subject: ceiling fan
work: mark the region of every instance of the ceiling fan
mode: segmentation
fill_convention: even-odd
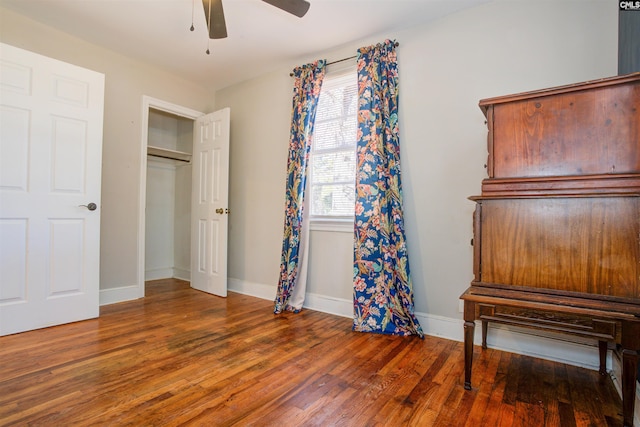
[[[210,39],[221,39],[227,37],[227,33],[223,9],[222,0],[202,0]],[[309,2],[305,0],[262,0],[262,1],[291,14],[301,18],[306,14],[310,6]]]

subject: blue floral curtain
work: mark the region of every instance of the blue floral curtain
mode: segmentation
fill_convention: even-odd
[[[398,68],[394,41],[387,40],[382,44],[358,49],[358,91],[359,98],[354,248],[354,310],[353,331],[401,335],[418,335],[423,338],[423,332],[414,313],[412,288],[403,219],[398,116]]]
[[[294,69],[294,87],[287,173],[284,232],[279,280],[275,302],[274,313],[280,313],[284,310],[298,312],[302,307],[306,285],[306,271],[306,264],[305,243],[308,243],[308,230],[304,223],[304,205],[308,158],[312,140],[314,123],[322,82],[325,74],[326,60],[317,61]]]

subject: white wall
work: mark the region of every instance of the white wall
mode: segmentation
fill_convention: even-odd
[[[174,255],[175,208],[176,180],[176,165],[171,161],[149,158],[147,166],[146,210],[145,253],[145,280],[152,280],[173,277]]]
[[[285,173],[289,131],[288,124],[290,112],[292,87],[288,68],[216,93],[216,99],[221,95],[224,101],[217,103],[216,108],[231,107],[230,154],[228,274],[230,278],[274,287],[279,273],[280,253],[282,242]]]
[[[268,298],[274,297],[278,277],[283,224],[284,192],[292,82],[288,74],[294,66],[320,58],[334,60],[353,55],[357,48],[391,38],[399,42],[401,152],[407,236],[416,310],[427,333],[462,339],[458,298],[472,279],[472,213],[475,205],[466,198],[478,194],[485,173],[487,129],[477,101],[484,98],[572,83],[615,75],[617,70],[617,5],[608,0],[538,1],[497,1],[451,15],[433,23],[393,33],[383,34],[336,50],[300,60],[270,74],[217,92],[215,108],[232,107],[231,135],[230,247],[229,272],[231,286],[240,291]],[[311,238],[311,306],[350,313],[351,275],[352,238],[347,234],[313,232]],[[514,343],[513,334],[497,332],[494,336],[502,336]],[[536,352],[540,344],[534,343],[525,351]]]
[[[190,252],[191,200],[191,165],[186,163],[149,157],[147,161],[147,168],[145,240],[145,280],[151,280],[176,277],[190,281]]]
[[[138,264],[145,261],[138,259],[139,184],[141,176],[141,142],[142,96],[146,95],[199,111],[212,112],[215,96],[206,89],[181,78],[58,31],[0,7],[0,41],[60,60],[100,72],[105,74],[105,106],[103,152],[103,177],[101,209],[101,266],[100,285],[102,302],[118,300],[133,295],[128,291],[135,291],[139,282],[142,278],[138,277]],[[115,296],[102,298],[110,293]]]

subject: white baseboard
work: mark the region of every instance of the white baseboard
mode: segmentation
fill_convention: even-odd
[[[105,305],[137,299],[145,296],[140,294],[139,286],[133,285],[131,286],[127,286],[115,288],[107,289],[101,289],[99,293],[99,302],[100,306]]]
[[[174,267],[173,270],[173,274],[171,277],[183,280],[191,282],[190,281],[190,270],[185,268]]]
[[[353,305],[351,301],[312,293],[307,293],[305,299],[304,308],[350,318],[353,311]],[[274,301],[277,290],[276,286],[244,281],[239,279],[228,278],[228,290],[231,291],[263,299]]]
[[[275,300],[276,292],[276,286],[263,284],[232,278],[228,278],[228,290],[238,293],[255,297],[268,300]]]
[[[144,297],[144,290],[141,294],[140,288],[136,285],[135,285],[106,289],[101,289],[99,293],[99,306],[106,305],[133,300]],[[185,269],[175,268],[165,268],[145,271],[145,281],[156,280],[168,278],[175,278],[187,281],[190,281],[190,271]]]
[[[190,270],[185,268],[173,267],[168,267],[164,268],[159,268],[155,269],[145,270],[145,281],[157,280],[162,279],[171,278],[175,278],[187,281],[190,281]]]
[[[419,322],[425,334],[427,335],[439,337],[456,341],[463,341],[464,335],[464,330],[463,326],[464,322],[460,319],[454,319],[442,316],[432,315],[426,313],[416,312],[415,315]]]
[[[162,268],[152,269],[145,270],[145,281],[155,280],[174,277],[174,269],[171,267]]]
[[[342,317],[351,318],[353,317],[353,301],[339,298],[330,297],[318,294],[310,293],[306,293],[303,307],[309,309],[335,315]]]

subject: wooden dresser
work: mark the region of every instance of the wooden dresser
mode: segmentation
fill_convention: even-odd
[[[474,280],[464,293],[465,389],[471,389],[473,346],[475,319],[482,323],[482,345],[485,349],[488,325],[492,322],[577,336],[598,344],[600,355],[600,373],[605,374],[606,353],[610,345],[622,354],[623,422],[632,427],[640,342],[640,73],[482,100],[479,104],[488,121],[488,177],[482,181],[482,195],[469,198],[476,203],[473,222]]]

